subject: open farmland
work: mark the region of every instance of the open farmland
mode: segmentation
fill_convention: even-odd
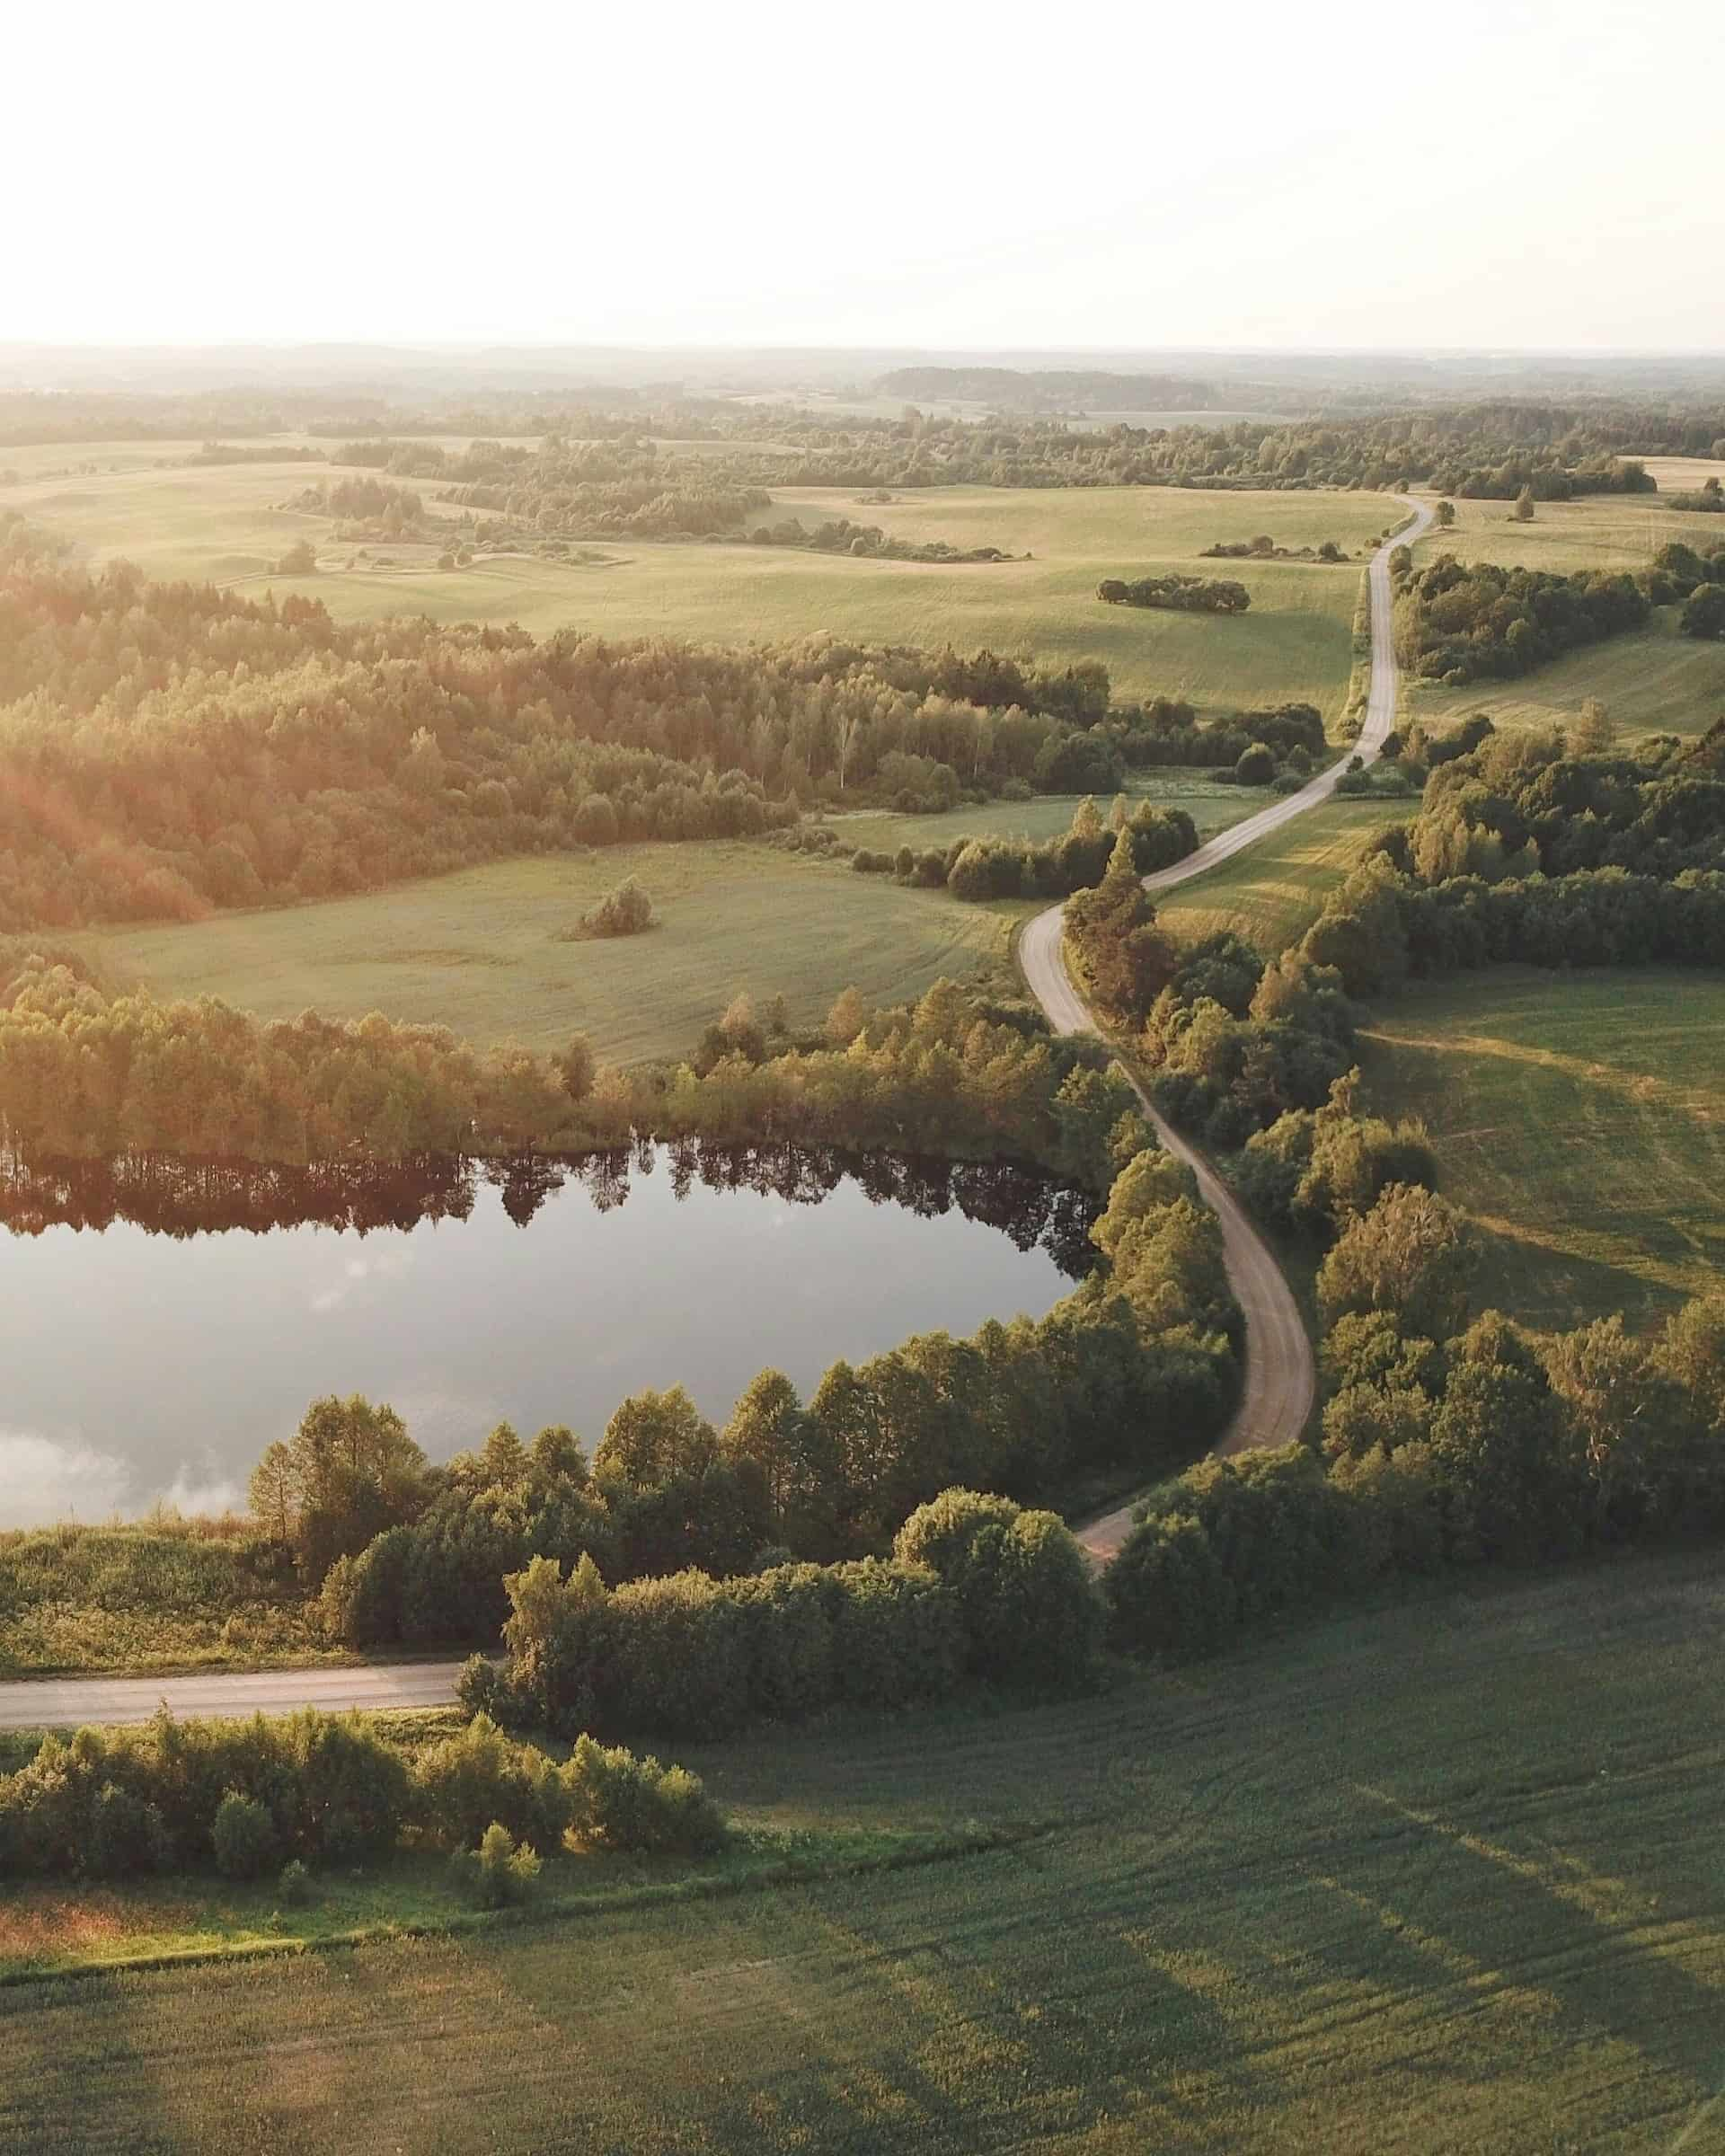
[[[1725,1254],[1719,1197],[1725,1185],[1725,982],[1704,973],[1650,970],[1554,975],[1506,967],[1415,990],[1374,1011],[1364,1065],[1369,1106],[1384,1114],[1420,1116],[1431,1132],[1444,1191],[1476,1216],[1486,1238],[1486,1266],[1475,1297],[1538,1326],[1563,1326],[1622,1311],[1632,1324],[1650,1322],[1683,1298],[1717,1287]]]
[[[891,505],[859,505],[854,489],[782,489],[756,522],[850,517],[900,537],[1033,554],[1033,561],[954,565],[866,560],[744,543],[595,543],[587,562],[498,553],[443,571],[425,543],[372,545],[372,564],[281,579],[272,564],[296,538],[324,536],[329,520],[273,506],[342,467],[288,464],[136,467],[126,446],[100,445],[86,452],[56,448],[49,476],[0,487],[0,507],[15,508],[102,560],[121,553],[153,573],[314,593],[342,620],[403,611],[446,620],[516,621],[538,634],[570,626],[620,636],[665,633],[725,643],[831,632],[871,641],[989,647],[1060,665],[1101,658],[1123,696],[1178,695],[1216,710],[1300,698],[1336,717],[1347,691],[1358,566],[1231,561],[1213,567],[1251,588],[1252,612],[1234,619],[1105,606],[1094,596],[1102,576],[1211,570],[1196,558],[1207,544],[1264,535],[1292,548],[1331,539],[1355,552],[1401,513],[1390,498],[1359,493],[1212,492],[1162,488],[1079,490],[940,488],[904,495]],[[103,468],[66,477],[65,468],[86,460]]]
[[[292,1017],[309,1006],[335,1020],[381,1010],[394,1019],[446,1024],[477,1041],[510,1038],[547,1048],[584,1029],[603,1058],[628,1062],[685,1053],[739,990],[764,1000],[783,993],[793,1025],[816,1022],[846,985],[880,1002],[918,994],[935,978],[1009,981],[1009,915],[756,844],[705,842],[612,848],[587,855],[518,859],[349,898],[274,911],[223,914],[198,923],[88,932],[75,939],[108,975],[165,996],[213,994],[267,1018]],[[660,923],[645,935],[599,941],[564,941],[588,909],[627,875],[637,876],[653,899]]]
[[[1725,1985],[1725,1871],[1712,1793],[1725,1765],[1725,1707],[1712,1679],[1725,1611],[1715,1566],[1686,1557],[1632,1562],[1370,1613],[1213,1665],[1050,1709],[765,1737],[694,1757],[721,1799],[754,1827],[896,1833],[970,1821],[978,1851],[933,1863],[516,1926],[483,1925],[339,1952],[25,1984],[0,1991],[0,2149],[82,2145],[168,2151],[460,2150],[487,2143],[625,2151],[982,2152],[1038,2146],[1105,2156],[1156,2149],[1351,2152],[1707,2149]],[[127,1924],[121,1895],[66,1902],[68,1924]],[[282,1942],[319,1927],[288,1911],[273,1920]],[[155,1948],[174,1914],[155,1906]]]

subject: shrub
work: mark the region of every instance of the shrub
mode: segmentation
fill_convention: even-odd
[[[311,1875],[305,1864],[298,1859],[290,1859],[282,1868],[278,1885],[279,1896],[284,1905],[296,1907],[308,1904],[314,1897]]]
[[[597,1842],[615,1850],[659,1854],[708,1854],[721,1847],[727,1836],[724,1823],[699,1778],[678,1766],[663,1767],[656,1758],[638,1759],[624,1748],[606,1748],[586,1736],[579,1739],[561,1778],[569,1809],[568,1833],[575,1842]]]
[[[615,887],[596,906],[582,916],[582,926],[589,934],[601,937],[617,937],[642,932],[654,924],[653,906],[648,894],[632,876]]]
[[[452,1873],[470,1897],[482,1908],[497,1909],[524,1900],[535,1883],[541,1869],[541,1860],[532,1845],[518,1844],[504,1825],[495,1821],[484,1830],[476,1851],[457,1850],[451,1860]]]
[[[967,1670],[974,1675],[1049,1688],[1082,1683],[1092,1676],[1101,1642],[1102,1609],[1087,1561],[1062,1521],[1054,1513],[1025,1511],[1008,1499],[954,1488],[920,1507],[907,1520],[894,1543],[894,1559],[903,1568],[925,1567],[941,1579],[955,1600],[963,1628]]]
[[[466,1850],[477,1843],[488,1826],[500,1821],[518,1840],[553,1843],[563,1827],[566,1811],[552,1762],[538,1748],[512,1742],[485,1714],[476,1714],[466,1729],[431,1746],[416,1763],[418,1816],[422,1827],[438,1843]]]
[[[1255,787],[1269,785],[1276,776],[1275,753],[1263,742],[1254,742],[1241,753],[1234,767],[1233,777],[1235,783],[1244,786]]]
[[[222,1798],[216,1812],[210,1837],[217,1869],[226,1878],[253,1879],[262,1875],[278,1855],[277,1834],[269,1811],[261,1802],[230,1789]]]

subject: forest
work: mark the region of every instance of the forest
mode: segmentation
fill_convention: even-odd
[[[213,587],[151,582],[123,562],[93,572],[67,562],[15,518],[0,525],[0,930],[167,917],[328,896],[512,854],[641,839],[748,836],[795,822],[799,803],[865,788],[897,758],[986,796],[1010,781],[1043,782],[1063,741],[1108,711],[1110,680],[1097,663],[1040,670],[989,654],[855,644],[831,636],[746,649],[698,647],[664,639],[616,642],[566,631],[538,641],[521,630],[402,618],[339,626],[315,599],[250,599]]]

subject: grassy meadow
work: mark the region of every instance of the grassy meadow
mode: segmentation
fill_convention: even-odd
[[[1444,1191],[1474,1215],[1485,1236],[1486,1265],[1475,1297],[1540,1327],[1561,1327],[1620,1311],[1632,1325],[1650,1323],[1684,1297],[1717,1287],[1725,1259],[1720,1194],[1725,1188],[1725,980],[1693,970],[1581,972],[1559,976],[1513,967],[1416,989],[1376,1009],[1365,1038],[1366,1100],[1375,1110],[1422,1117],[1433,1139]]]
[[[1420,720],[1429,729],[1442,729],[1477,711],[1486,712],[1499,729],[1542,729],[1573,725],[1587,698],[1600,698],[1617,724],[1620,741],[1631,747],[1643,735],[1662,731],[1696,738],[1725,713],[1725,645],[1682,636],[1676,627],[1677,608],[1659,608],[1650,627],[1570,654],[1516,681],[1475,683],[1460,688],[1404,679],[1402,724]]]
[[[1566,573],[1641,569],[1663,545],[1674,541],[1716,543],[1722,519],[1717,516],[1676,510],[1666,506],[1660,495],[1600,494],[1561,502],[1538,502],[1532,523],[1516,523],[1508,501],[1455,499],[1456,524],[1446,532],[1431,526],[1415,546],[1415,558],[1422,562],[1447,552],[1464,561],[1483,561]],[[1697,486],[1716,467],[1698,460],[1649,460],[1657,476],[1668,464],[1693,469],[1697,477],[1661,476],[1661,489]]]
[[[783,993],[792,1025],[816,1022],[847,985],[882,1003],[916,994],[939,976],[1010,986],[1012,930],[1032,905],[978,906],[751,842],[706,842],[616,847],[578,856],[525,857],[371,893],[284,909],[221,913],[201,922],[84,932],[70,937],[116,985],[146,986],[162,997],[211,994],[272,1019],[313,1007],[336,1019],[382,1010],[394,1018],[446,1024],[476,1040],[514,1038],[544,1048],[585,1029],[604,1058],[626,1062],[684,1054],[739,989],[762,1001]],[[835,828],[860,848],[947,846],[962,835],[1051,836],[1068,828],[1079,797],[1041,797],[919,817],[856,812],[836,818]],[[1206,836],[1263,806],[1262,791],[1232,788],[1196,772],[1172,769],[1139,776],[1130,796],[1183,806]],[[653,897],[659,924],[644,935],[614,940],[567,940],[580,915],[625,877],[633,875]]]
[[[1177,1674],[1134,1676],[1102,1696],[1052,1707],[827,1728],[689,1755],[748,1833],[813,1855],[852,1848],[889,1869],[677,1886],[645,1866],[609,1868],[638,1891],[527,1923],[438,1922],[434,1888],[413,1913],[411,1869],[323,1886],[321,1912],[270,1911],[191,1881],[176,1910],[162,1888],[0,1897],[14,1966],[185,1948],[274,1944],[275,1956],[0,1987],[0,2150],[70,2145],[176,2152],[524,2149],[972,2152],[1036,2146],[1100,2156],[1167,2148],[1341,2156],[1516,2150],[1630,2152],[1712,2147],[1725,1980],[1725,1867],[1712,1794],[1725,1763],[1725,1703],[1712,1677],[1725,1608],[1716,1565],[1698,1556],[1624,1562],[1374,1612]],[[429,1930],[329,1953],[282,1952],[344,1919]]]
[[[960,834],[1025,837],[1036,843],[1065,834],[1083,797],[1047,795],[1022,802],[1001,800],[932,815],[862,810],[843,812],[831,818],[836,830],[849,843],[873,850],[946,847]],[[1270,797],[1265,789],[1236,787],[1192,767],[1166,767],[1133,774],[1125,791],[1131,803],[1145,800],[1185,809],[1191,817],[1201,838],[1207,838],[1262,808]],[[1110,797],[1097,797],[1097,807],[1105,815],[1110,811]]]
[[[334,1019],[380,1010],[399,1020],[444,1024],[477,1041],[513,1038],[544,1049],[583,1029],[604,1059],[630,1062],[688,1053],[701,1030],[741,990],[762,1001],[783,993],[792,1025],[815,1023],[847,985],[880,1002],[917,994],[941,976],[1005,985],[1010,978],[1010,915],[743,841],[610,848],[583,856],[525,857],[359,896],[279,910],[219,914],[199,923],[87,932],[73,938],[117,984],[146,985],[161,996],[213,994],[268,1018],[289,1017],[310,1006]],[[659,923],[644,934],[611,940],[566,940],[584,912],[627,875],[636,875],[653,900]]]

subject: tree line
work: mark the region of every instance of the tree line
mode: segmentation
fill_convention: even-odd
[[[609,1589],[589,1559],[569,1571],[541,1556],[509,1579],[504,1668],[475,1656],[464,1673],[460,1692],[465,1707],[555,1732],[647,1728],[676,1737],[722,1738],[758,1720],[796,1721],[835,1710],[897,1710],[945,1698],[967,1682],[987,1682],[1016,1691],[1069,1692],[1095,1680],[1102,1628],[1101,1603],[1084,1557],[1057,1514],[1024,1510],[1004,1498],[953,1488],[913,1513],[895,1537],[890,1556],[825,1565],[780,1564],[751,1576],[716,1578],[696,1570]]]
[[[455,1736],[405,1752],[363,1716],[332,1717],[314,1710],[246,1721],[176,1720],[164,1709],[141,1727],[83,1727],[68,1739],[49,1734],[22,1768],[0,1777],[0,1877],[117,1878],[212,1869],[243,1881],[279,1869],[288,1895],[308,1891],[307,1866],[348,1867],[391,1855],[405,1838],[464,1859],[499,1825],[535,1860],[515,1869],[530,1877],[542,1848],[699,1855],[718,1849],[728,1836],[724,1819],[694,1774],[586,1740],[558,1767],[541,1748],[515,1742],[481,1716]]]
[[[1107,713],[1110,682],[1099,665],[1038,670],[991,655],[862,645],[827,638],[734,650],[651,639],[616,643],[565,631],[538,642],[519,630],[399,619],[338,626],[317,601],[249,599],[207,586],[149,582],[123,562],[93,574],[61,560],[13,521],[0,529],[0,929],[169,916],[328,896],[514,853],[650,839],[750,835],[794,821],[798,802],[865,790],[893,755],[921,755],[981,796],[1053,765],[1051,747]]]

